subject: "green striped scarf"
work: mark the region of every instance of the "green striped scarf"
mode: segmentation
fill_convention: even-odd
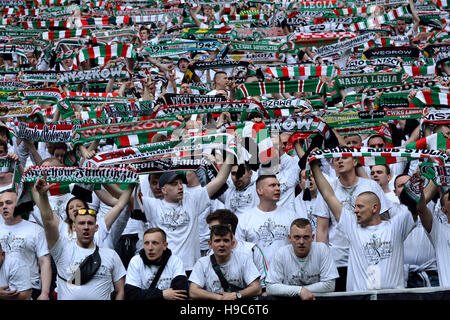
[[[319,79],[307,79],[305,80],[274,81],[268,82],[257,82],[247,83],[240,85],[236,91],[236,95],[235,96],[237,100],[249,97],[256,96],[261,96],[266,94],[281,93],[309,92],[320,94],[326,93],[327,89],[327,85]]]

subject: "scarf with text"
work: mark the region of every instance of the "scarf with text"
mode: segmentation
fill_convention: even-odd
[[[25,170],[21,179],[21,182],[25,183],[30,182],[34,183],[40,178],[46,176],[47,182],[71,183],[94,184],[129,183],[139,183],[139,175],[134,171],[127,168],[111,168],[101,167],[97,168],[89,167],[63,167],[41,166],[31,166]]]
[[[79,144],[83,144],[91,141],[110,138],[117,138],[116,144],[123,146],[129,145],[133,143],[143,143],[143,141],[149,142],[154,134],[159,133],[157,132],[171,133],[175,130],[180,129],[184,124],[177,120],[145,120],[143,121],[122,123],[110,125],[91,126],[86,128],[78,128],[72,140],[75,145]]]

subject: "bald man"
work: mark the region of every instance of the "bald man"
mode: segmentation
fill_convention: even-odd
[[[391,289],[404,288],[403,266],[404,262],[404,249],[403,242],[411,231],[416,225],[417,215],[413,215],[404,205],[396,204],[388,211],[395,210],[395,214],[390,213],[391,218],[387,221],[383,220],[380,215],[381,202],[377,195],[370,191],[360,193],[356,199],[353,211],[345,208],[335,195],[334,191],[322,173],[316,160],[311,163],[311,167],[318,189],[327,203],[338,224],[338,226],[348,239],[350,246],[349,260],[347,278],[347,291],[362,291],[382,289]]]

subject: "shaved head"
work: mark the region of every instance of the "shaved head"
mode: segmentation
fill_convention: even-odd
[[[376,204],[379,210],[381,207],[381,203],[379,198],[375,193],[368,191],[367,191],[358,195],[358,197],[363,197],[364,200],[371,205],[372,205]]]

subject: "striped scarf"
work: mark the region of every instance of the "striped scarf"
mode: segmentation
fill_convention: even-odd
[[[327,84],[317,79],[307,79],[305,80],[274,81],[268,82],[258,82],[246,83],[239,86],[236,91],[235,96],[237,100],[249,97],[256,96],[261,96],[266,94],[281,93],[309,92],[320,94],[326,93],[327,89]]]
[[[273,146],[269,133],[266,126],[264,122],[258,122],[246,121],[246,122],[226,127],[226,132],[230,134],[235,132],[243,139],[247,138],[251,139],[256,143],[257,147],[257,156],[250,146],[247,150],[251,154],[250,161],[251,164],[257,164],[261,163],[264,164],[270,162],[274,158],[276,154],[276,150]],[[239,160],[238,163],[242,163]]]
[[[450,140],[446,139],[442,132],[437,132],[439,133],[432,134],[428,136],[411,143],[408,144],[404,147],[407,149],[421,149],[438,150],[442,150],[440,149],[446,150],[450,149]]]
[[[335,66],[287,66],[285,67],[268,67],[267,73],[277,78],[285,77],[308,76],[327,76],[332,77],[340,72],[333,67]]]
[[[450,94],[446,93],[433,92],[427,91],[418,91],[414,97],[410,100],[410,106],[413,107],[417,107],[421,108],[427,106],[443,106],[448,107],[450,104]]]
[[[403,71],[404,69],[405,73],[413,77],[418,76],[427,76],[434,77],[436,74],[436,65],[429,65],[427,66],[403,66]]]
[[[90,59],[94,59],[98,65],[102,65],[106,64],[109,60],[120,57],[127,58],[136,58],[136,52],[133,46],[121,43],[118,44],[108,45],[85,48],[79,51],[77,57],[78,65],[81,63]]]
[[[399,17],[406,16],[404,15],[409,15],[410,13],[406,7],[402,6],[400,7],[392,10],[388,13],[381,16],[369,18],[365,21],[351,24],[350,26],[350,30],[352,31],[356,31],[368,29],[396,20]]]
[[[129,16],[104,16],[104,17],[94,18],[81,18],[75,19],[74,24],[77,28],[85,27],[90,26],[105,26],[110,25],[119,26],[122,24],[131,24],[132,22]]]
[[[82,36],[90,35],[90,30],[86,29],[74,29],[70,30],[65,30],[53,31],[43,32],[40,37],[40,39],[47,40],[51,40],[67,38],[81,37]]]

